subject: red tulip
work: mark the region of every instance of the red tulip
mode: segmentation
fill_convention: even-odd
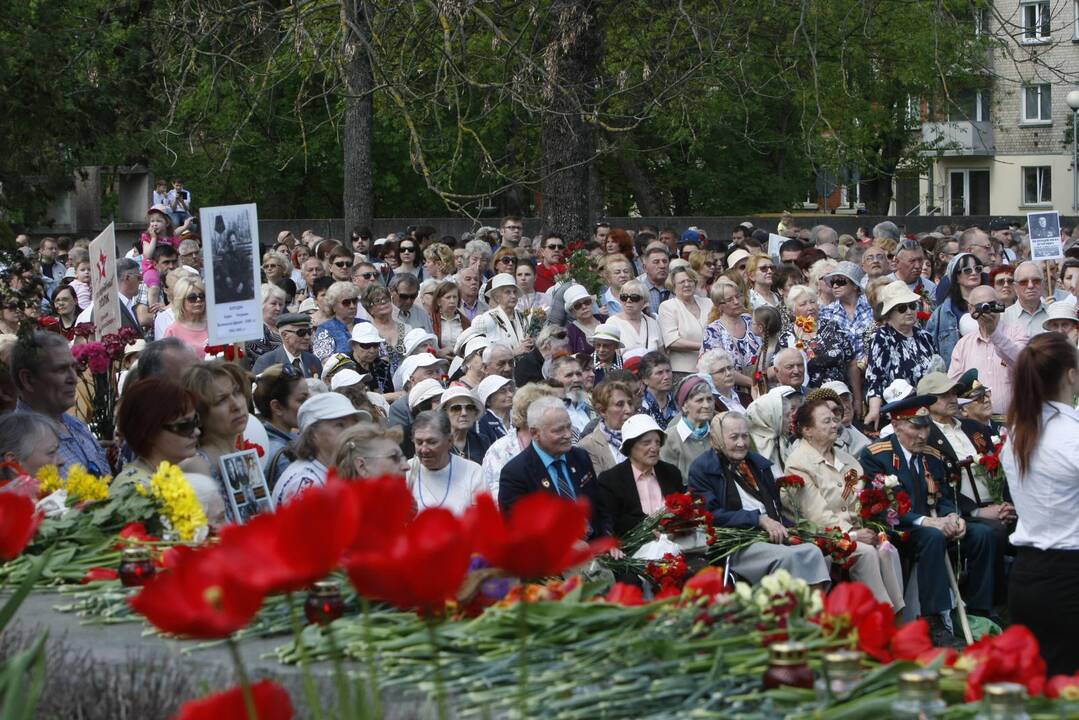
[[[857,633],[859,649],[881,662],[890,662],[892,658],[888,648],[895,633],[894,614],[889,604],[878,602],[866,585],[856,582],[845,582],[835,587],[825,599],[823,625],[834,630],[839,637],[846,637],[853,631]],[[905,637],[904,642],[911,640]]]
[[[260,609],[264,595],[261,589],[247,583],[242,576],[236,573],[226,554],[229,549],[220,545],[183,555],[174,569],[158,574],[130,600],[131,606],[159,629],[173,634],[202,639],[225,638],[246,625]]]
[[[416,609],[422,614],[436,614],[444,608],[446,601],[455,597],[468,571],[472,550],[470,535],[463,522],[446,509],[434,508],[422,512],[412,524],[385,547],[354,552],[349,556],[347,569],[352,583],[361,595],[390,603],[402,609]]]
[[[1049,679],[1046,685],[1045,695],[1050,698],[1062,698],[1072,701],[1079,700],[1079,675],[1068,676],[1066,675],[1056,675]]]
[[[890,644],[892,657],[897,660],[916,660],[933,651],[934,647],[930,639],[928,624],[925,619],[919,619],[904,626],[894,633]]]
[[[985,683],[1012,682],[1024,685],[1031,696],[1041,695],[1046,681],[1046,664],[1041,656],[1037,638],[1024,626],[1014,624],[997,637],[985,636],[962,653],[962,659],[975,662],[974,669],[968,672],[965,699],[969,702],[981,699]]]
[[[711,599],[730,591],[730,587],[726,583],[723,570],[713,566],[707,566],[687,581],[684,586],[684,593],[691,596],[702,596]]]
[[[481,495],[465,519],[472,526],[478,552],[493,566],[498,567],[519,578],[531,579],[558,575],[618,545],[612,538],[606,538],[586,544],[583,540],[587,531],[590,512],[587,500],[570,501],[549,493],[536,492],[526,497],[513,506],[508,519],[501,514],[489,495]]]
[[[415,502],[403,476],[385,476],[380,478],[351,482],[347,484],[359,513],[352,549],[363,551],[384,546],[403,532],[416,515]]]
[[[247,720],[248,716],[241,686],[237,686],[226,691],[184,703],[174,720]],[[263,680],[253,684],[251,688],[258,720],[290,720],[294,715],[294,710],[287,692],[283,687],[268,680]]]
[[[129,543],[140,542],[155,542],[161,539],[148,533],[144,522],[139,522],[131,522],[124,526],[118,536],[120,540],[116,545],[116,549],[120,549]]]
[[[26,496],[14,493],[0,492],[0,561],[10,560],[19,555],[34,536],[41,521],[41,516],[36,510],[34,501]]]
[[[106,581],[118,579],[119,575],[116,569],[100,567],[95,567],[90,569],[82,579],[80,584],[87,584],[96,581]]]
[[[644,605],[643,592],[641,588],[637,586],[620,582],[616,582],[611,588],[605,598],[606,602],[627,606],[637,606]]]

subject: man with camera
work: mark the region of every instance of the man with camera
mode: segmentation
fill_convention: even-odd
[[[972,289],[968,301],[972,316],[978,323],[977,331],[968,333],[958,341],[952,353],[948,376],[955,380],[971,369],[978,369],[978,379],[992,390],[993,415],[1005,415],[1009,406],[1012,395],[1012,370],[1020,352],[1030,339],[1024,324],[1008,322],[1002,318],[1005,308],[1000,302],[995,290],[990,286],[983,285]]]

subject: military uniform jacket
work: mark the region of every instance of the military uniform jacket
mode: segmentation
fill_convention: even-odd
[[[930,515],[930,480],[934,483],[938,491],[933,501],[939,517],[958,512],[954,497],[953,485],[949,481],[950,475],[944,460],[938,451],[929,446],[920,454],[924,467],[924,473],[915,474],[907,462],[897,436],[893,435],[886,440],[872,444],[863,450],[859,460],[865,474],[870,477],[878,473],[885,475],[896,475],[912,500],[912,511],[900,517],[900,527],[912,527],[919,518]]]

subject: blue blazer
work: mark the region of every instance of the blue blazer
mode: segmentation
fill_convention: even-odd
[[[253,367],[253,372],[257,375],[269,367],[276,364],[288,364],[287,356],[283,347],[279,347],[259,357]],[[301,365],[304,370],[305,377],[320,378],[322,371],[322,365],[316,356],[310,352],[303,352],[300,357]]]
[[[525,496],[534,492],[556,493],[545,465],[531,444],[509,461],[501,470],[499,484],[498,503],[502,513],[509,513],[515,503]],[[578,498],[586,497],[592,502],[592,518],[591,527],[595,532],[601,527],[597,520],[597,480],[593,465],[587,452],[574,446],[566,454],[566,460],[569,466],[570,478]]]
[[[865,475],[872,476],[878,473],[897,476],[904,488],[911,497],[912,507],[910,512],[900,517],[900,526],[906,528],[912,527],[918,518],[929,515],[928,485],[924,476],[915,476],[908,464],[897,437],[893,435],[887,439],[870,445],[862,450],[859,459]],[[948,470],[939,452],[929,446],[921,455],[926,469],[937,482],[939,492],[936,504],[938,514],[942,516],[959,512],[954,499],[955,491]]]
[[[727,510],[727,499],[729,460],[713,449],[704,453],[694,460],[689,470],[688,484],[691,494],[700,497],[713,516],[714,523],[718,526],[737,528],[757,528],[761,513],[757,510]],[[752,451],[746,457],[756,475],[760,492],[777,510],[782,507],[778,488],[771,469],[771,461]],[[780,515],[782,522],[788,526],[792,524]]]
[[[486,410],[484,414],[477,420],[475,427],[475,431],[482,437],[487,440],[488,445],[492,444],[498,439],[504,436],[508,430],[502,426],[501,422],[490,410]]]

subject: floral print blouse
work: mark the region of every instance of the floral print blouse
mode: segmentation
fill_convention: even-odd
[[[916,388],[918,381],[929,371],[935,352],[931,336],[923,328],[915,327],[910,337],[905,336],[885,322],[875,333],[867,350],[867,363],[865,381],[866,397],[883,397],[884,389],[897,378],[902,378]]]
[[[795,326],[783,331],[780,336],[779,347],[797,347],[805,353],[807,359],[808,375],[808,386],[815,388],[831,381],[840,381],[850,386],[849,370],[851,361],[857,357],[853,335],[831,320],[819,320],[815,336],[801,342],[804,347],[799,347]]]
[[[741,319],[747,329],[743,338],[735,338],[722,323],[721,319],[714,320],[705,330],[702,346],[702,352],[715,348],[720,348],[729,352],[738,368],[748,368],[753,366],[760,351],[762,342],[760,338],[752,332],[751,327],[752,317],[748,314],[742,314]]]

